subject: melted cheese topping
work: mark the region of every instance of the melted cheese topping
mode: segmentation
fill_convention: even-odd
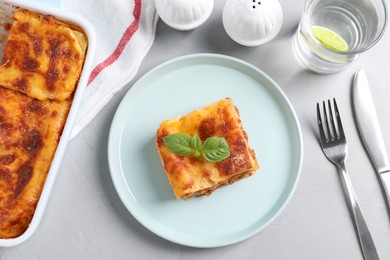
[[[209,195],[216,189],[251,175],[259,168],[254,151],[249,147],[247,135],[242,126],[238,110],[234,105],[230,98],[226,98],[215,103],[207,106],[202,109],[196,110],[187,115],[162,122],[157,132],[155,143],[162,163],[175,194],[176,198],[191,198],[192,196]],[[163,143],[162,138],[173,133],[185,133],[191,136],[198,134],[202,141],[213,136],[217,136],[224,137],[228,142],[231,155],[226,159],[220,162],[214,163],[208,162],[203,157],[197,158],[190,156],[183,157],[172,153]]]
[[[13,17],[14,21],[11,28],[0,69],[0,85],[20,92],[41,100],[49,99],[64,100],[68,98],[73,92],[80,75],[82,69],[87,40],[84,34],[72,29],[50,16],[44,16],[24,10],[15,13]]]
[[[26,96],[17,92],[0,87],[0,238],[7,238],[17,237],[27,229],[32,217],[42,189],[66,119],[71,102],[70,100],[60,102],[47,100],[48,101],[41,101]]]
[[[14,14],[14,21],[12,25],[0,68],[0,234],[0,238],[12,238],[20,236],[28,227],[32,219],[56,150],[72,101],[75,88],[82,69],[87,45],[86,35],[59,21],[50,16],[44,16],[24,10]]]

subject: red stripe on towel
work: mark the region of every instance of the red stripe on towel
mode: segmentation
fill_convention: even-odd
[[[133,12],[134,20],[127,28],[121,38],[116,48],[112,54],[102,62],[97,65],[92,71],[88,82],[88,85],[106,68],[108,67],[116,61],[121,55],[128,42],[130,41],[132,37],[138,29],[141,11],[141,0],[135,0],[135,2]]]

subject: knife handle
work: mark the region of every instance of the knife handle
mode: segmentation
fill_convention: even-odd
[[[379,174],[381,181],[383,189],[385,193],[387,208],[390,214],[390,170],[389,170],[381,173],[379,173]]]

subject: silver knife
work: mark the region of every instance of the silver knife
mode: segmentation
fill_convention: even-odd
[[[380,177],[381,182],[386,195],[387,207],[390,211],[390,166],[379,123],[371,93],[366,74],[363,70],[359,70],[354,76],[352,92],[353,106],[355,117],[359,132],[368,153],[377,173]]]

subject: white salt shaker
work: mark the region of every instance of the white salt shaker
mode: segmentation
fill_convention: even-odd
[[[247,46],[258,46],[272,40],[280,31],[283,21],[283,12],[280,3],[276,0],[227,0],[223,12],[223,24],[227,33],[233,40],[242,45]]]
[[[214,0],[155,0],[156,8],[159,15],[162,20],[169,26],[175,29],[184,31],[193,29],[199,26],[205,22],[209,17],[213,9],[214,4]]]

